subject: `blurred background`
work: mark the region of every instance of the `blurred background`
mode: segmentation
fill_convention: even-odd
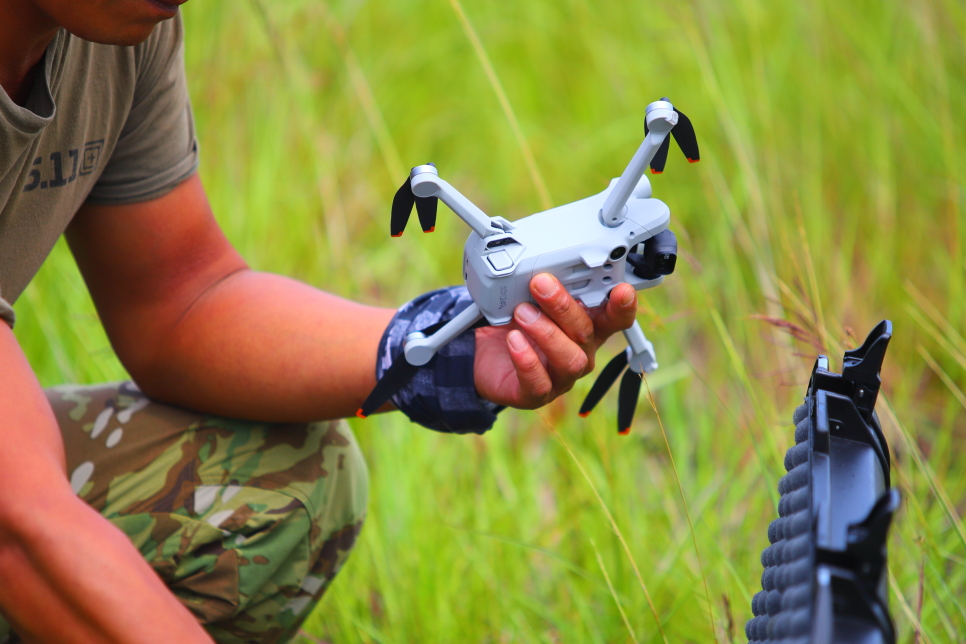
[[[254,268],[290,275],[355,300],[394,307],[425,291],[460,281],[460,255],[469,228],[443,208],[435,234],[388,237],[390,199],[411,166],[433,160],[447,179],[489,214],[516,218],[598,192],[623,169],[642,139],[644,107],[666,95],[695,123],[703,161],[692,166],[673,148],[664,174],[651,177],[654,196],[668,203],[681,249],[677,270],[661,287],[643,293],[640,318],[662,365],[647,381],[662,422],[643,396],[631,435],[616,435],[616,391],[586,420],[576,412],[594,377],[540,412],[507,411],[485,437],[436,435],[395,414],[352,423],[372,472],[370,514],[355,552],[299,635],[302,642],[742,642],[775,507],[784,451],[794,442],[790,411],[801,400],[816,353],[828,353],[839,371],[842,351],[856,346],[883,317],[895,322],[878,407],[904,502],[891,536],[888,584],[901,642],[949,642],[966,633],[966,483],[964,239],[966,8],[956,0],[878,0],[794,2],[685,0],[665,4],[622,1],[340,0],[198,0],[184,6],[187,68],[202,151],[201,174],[222,227]],[[44,384],[124,379],[66,247],[61,243],[17,305],[17,334]],[[623,347],[619,337],[601,350],[599,365]]]

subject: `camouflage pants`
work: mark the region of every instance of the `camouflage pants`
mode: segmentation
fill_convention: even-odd
[[[46,392],[59,422],[66,449],[68,472],[74,491],[127,535],[172,591],[219,643],[282,643],[290,637],[323,594],[348,555],[362,526],[367,498],[366,464],[345,421],[272,425],[210,417],[150,401],[131,383],[85,387],[63,386]],[[0,642],[17,640],[0,617]]]

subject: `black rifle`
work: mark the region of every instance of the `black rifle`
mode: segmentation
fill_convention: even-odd
[[[886,319],[873,330],[860,348],[845,353],[841,376],[828,370],[828,359],[820,354],[813,369],[804,404],[794,411],[796,445],[787,451],[784,463],[787,473],[779,482],[779,516],[768,529],[770,545],[762,552],[762,589],[752,600],[753,618],[745,626],[749,642],[793,644],[895,644],[896,634],[888,609],[886,544],[888,528],[899,503],[899,493],[890,487],[890,454],[874,408],[881,383],[879,373],[893,328]]]

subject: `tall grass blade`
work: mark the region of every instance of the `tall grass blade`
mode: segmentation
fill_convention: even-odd
[[[629,634],[634,643],[638,644],[637,638],[614,588],[600,553],[594,540],[589,539],[591,546],[594,551],[598,564],[607,584],[610,593],[627,628]]]
[[[891,569],[889,571],[889,584],[894,596],[898,599],[903,612],[913,625],[917,635],[922,637],[924,644],[932,644],[932,639],[928,636],[921,623],[912,609],[898,585],[898,583]]]
[[[917,344],[917,350],[929,366],[943,382],[961,405],[966,409],[966,396],[963,392],[935,360],[927,350],[921,344]]]
[[[703,582],[708,608],[709,623],[714,641],[718,642],[714,621],[712,606],[707,578],[704,570],[687,500],[676,466],[665,428],[655,401],[651,393],[646,377],[642,372],[641,376],[645,389],[647,399],[657,418],[660,427],[682,503],[686,516],[699,569]]]
[[[881,391],[879,399],[884,403],[884,410],[891,423],[897,428],[908,452],[913,458],[920,470],[925,476],[934,494],[939,501],[945,515],[958,537],[962,547],[966,552],[966,532],[958,512],[932,468],[924,459],[920,449],[905,427],[899,420],[889,400]]]
[[[350,83],[359,102],[363,109],[367,121],[376,141],[390,177],[393,182],[397,181],[397,177],[405,177],[406,167],[401,158],[394,140],[377,102],[367,78],[348,39],[343,27],[332,14],[327,2],[319,2],[328,32],[341,53]]]
[[[537,191],[541,206],[545,211],[553,206],[549,191],[537,165],[535,158],[528,142],[522,131],[515,113],[498,76],[479,38],[459,0],[449,0],[468,39],[477,55],[491,86],[495,93],[523,156],[532,181]]]
[[[568,444],[546,417],[543,413],[538,412],[539,416],[565,449],[572,460],[589,486],[616,536],[617,536],[634,571],[656,623],[658,629],[664,642],[668,644],[668,640],[663,628],[655,606],[635,560],[620,529],[608,507],[600,495],[596,486],[585,469]]]

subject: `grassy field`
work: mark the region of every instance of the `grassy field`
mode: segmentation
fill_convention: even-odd
[[[645,104],[666,95],[692,118],[702,147],[702,163],[691,166],[673,149],[665,173],[652,179],[654,195],[668,203],[682,250],[677,272],[644,298],[640,319],[657,349],[661,367],[648,381],[667,436],[643,399],[630,437],[615,434],[615,394],[585,421],[575,415],[591,379],[540,412],[504,412],[495,430],[482,438],[435,435],[394,414],[353,424],[372,470],[370,515],[357,550],[305,627],[305,642],[741,642],[775,505],[783,452],[794,440],[790,420],[819,347],[840,368],[840,355],[884,317],[895,323],[878,411],[893,451],[893,479],[905,498],[890,539],[890,600],[902,643],[962,641],[966,628],[966,409],[964,246],[966,11],[958,0],[880,0],[792,2],[691,0],[663,3],[532,0],[518,3],[459,0],[368,2],[357,0],[197,0],[185,6],[188,72],[202,147],[201,173],[221,224],[250,263],[365,302],[396,305],[426,290],[457,282],[466,226],[443,211],[435,234],[388,238],[388,203],[409,167],[429,160],[489,214],[515,218],[597,192],[621,171],[642,137]],[[65,246],[60,245],[18,304],[18,335],[44,384],[124,378]],[[791,322],[797,340],[760,316]],[[601,351],[605,359],[621,348],[617,340]]]

